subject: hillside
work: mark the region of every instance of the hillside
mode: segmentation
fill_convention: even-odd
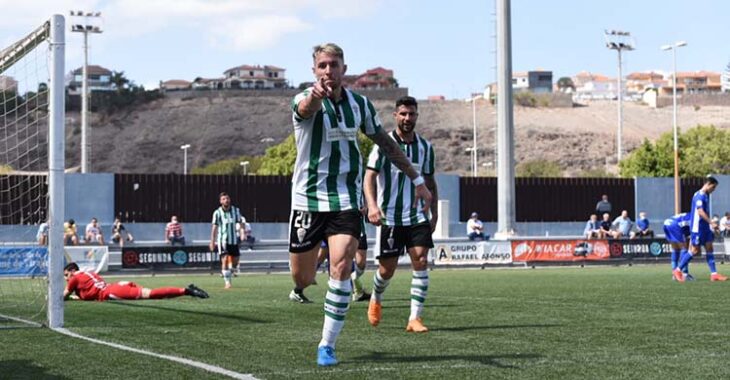
[[[90,135],[92,168],[93,172],[158,173],[182,172],[182,153],[178,146],[188,143],[192,145],[189,151],[189,167],[199,167],[218,160],[244,155],[262,155],[267,146],[281,142],[291,131],[290,99],[281,97],[248,97],[204,98],[162,99],[110,115],[94,114]],[[531,108],[515,107],[516,162],[538,159],[557,161],[571,175],[582,170],[601,167],[615,170],[616,102],[596,102],[584,107],[570,108]],[[472,145],[472,104],[461,101],[430,103],[423,101],[420,108],[419,131],[434,143],[440,172],[470,173],[469,153],[464,150]],[[624,148],[630,150],[646,138],[653,139],[671,129],[672,108],[653,109],[628,102],[624,108]],[[713,124],[725,128],[730,127],[730,107],[707,106],[702,108],[680,107],[679,125]],[[478,144],[480,148],[480,163],[493,161],[495,109],[484,102],[477,102]],[[67,116],[67,166],[78,166],[80,154],[80,116],[69,112]],[[388,130],[393,129],[392,101],[374,101]],[[261,142],[266,138],[274,138],[274,143]],[[485,168],[480,166],[480,173],[486,173]]]

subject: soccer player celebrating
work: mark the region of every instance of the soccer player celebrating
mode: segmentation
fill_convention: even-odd
[[[379,261],[379,267],[374,277],[373,293],[368,310],[368,319],[371,325],[377,326],[381,320],[381,305],[384,292],[397,267],[399,256],[403,255],[406,248],[411,260],[413,270],[411,286],[411,311],[406,331],[420,333],[429,331],[423,323],[421,316],[429,284],[427,261],[428,250],[433,247],[432,235],[438,217],[437,198],[437,187],[434,178],[434,151],[430,143],[414,131],[418,116],[416,99],[409,97],[402,97],[396,101],[394,115],[397,128],[389,135],[406,154],[410,161],[417,165],[417,170],[424,176],[426,185],[432,193],[431,216],[419,209],[412,185],[406,183],[402,172],[393,166],[382,153],[378,147],[374,147],[369,157],[365,179],[365,195],[368,205],[368,219],[372,224],[381,225]]]
[[[313,61],[314,85],[295,96],[292,105],[294,130],[297,152],[293,176],[292,197],[292,210],[289,241],[291,270],[295,285],[293,295],[303,297],[303,289],[312,283],[315,273],[317,254],[322,240],[327,238],[330,260],[330,276],[324,307],[324,324],[317,354],[317,364],[323,366],[337,365],[334,346],[344,324],[352,290],[350,279],[352,262],[356,252],[361,231],[360,199],[362,191],[362,161],[357,139],[358,129],[378,144],[383,152],[412,182],[417,199],[424,199],[426,209],[431,205],[431,194],[424,184],[424,180],[395,143],[384,131],[373,105],[368,99],[343,87],[342,83],[347,67],[344,62],[344,53],[339,46],[330,43],[314,46]]]
[[[80,271],[79,267],[76,263],[72,262],[65,266],[64,271],[64,276],[67,282],[63,297],[67,299],[74,297],[86,301],[104,301],[109,299],[122,300],[154,299],[173,298],[184,296],[190,296],[200,298],[209,298],[208,293],[192,284],[185,288],[166,287],[153,289],[141,287],[134,283],[125,281],[109,284],[102,277],[96,273],[91,271]]]
[[[690,236],[689,220],[687,218],[687,213],[682,213],[673,216],[665,220],[663,224],[663,229],[665,234],[665,238],[672,248],[671,259],[672,272],[679,267],[679,258],[687,252],[687,241]],[[695,279],[688,272],[688,265],[682,271],[685,280],[692,281]],[[676,280],[674,275],[672,280]]]
[[[227,289],[231,288],[231,279],[234,268],[238,267],[240,255],[239,242],[245,238],[244,221],[239,209],[231,204],[230,196],[223,191],[219,196],[220,207],[214,211],[212,219],[212,226],[209,247],[211,251],[216,251],[216,246],[221,260],[221,270],[224,280],[224,288]]]
[[[714,235],[711,226],[714,227],[714,222],[712,221],[708,211],[709,203],[709,195],[715,190],[718,185],[718,180],[708,175],[701,189],[696,192],[693,196],[691,210],[688,214],[690,225],[690,244],[689,251],[682,254],[678,267],[673,272],[674,278],[679,282],[684,282],[684,278],[681,271],[687,266],[694,255],[700,254],[703,246],[706,252],[706,260],[711,273],[710,281],[726,281],[727,277],[717,273],[714,256],[713,243]]]

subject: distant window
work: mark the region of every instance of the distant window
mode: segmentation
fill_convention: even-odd
[[[254,72],[253,71],[249,71],[249,76],[254,76]]]
[[[552,81],[552,76],[548,75],[539,75],[538,77],[538,81]]]
[[[278,72],[274,72],[274,77],[278,77]]]
[[[512,81],[513,84],[517,84],[517,79],[515,78],[513,78]]]

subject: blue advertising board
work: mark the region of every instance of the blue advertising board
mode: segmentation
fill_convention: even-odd
[[[44,276],[48,274],[47,260],[48,258],[48,251],[47,247],[37,247],[29,246],[27,247],[0,247],[0,277],[17,277]]]

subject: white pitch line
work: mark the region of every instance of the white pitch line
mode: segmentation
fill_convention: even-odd
[[[167,360],[198,368],[211,372],[227,376],[231,378],[243,380],[258,380],[250,374],[244,374],[236,372],[220,367],[192,360],[170,355],[166,355],[122,345],[92,338],[77,334],[64,328],[51,329],[62,334],[94,343],[109,346],[118,349]]]
[[[17,322],[23,323],[36,327],[42,327],[43,325],[39,323],[23,319],[10,316],[2,314],[0,314],[0,318],[11,320]]]

